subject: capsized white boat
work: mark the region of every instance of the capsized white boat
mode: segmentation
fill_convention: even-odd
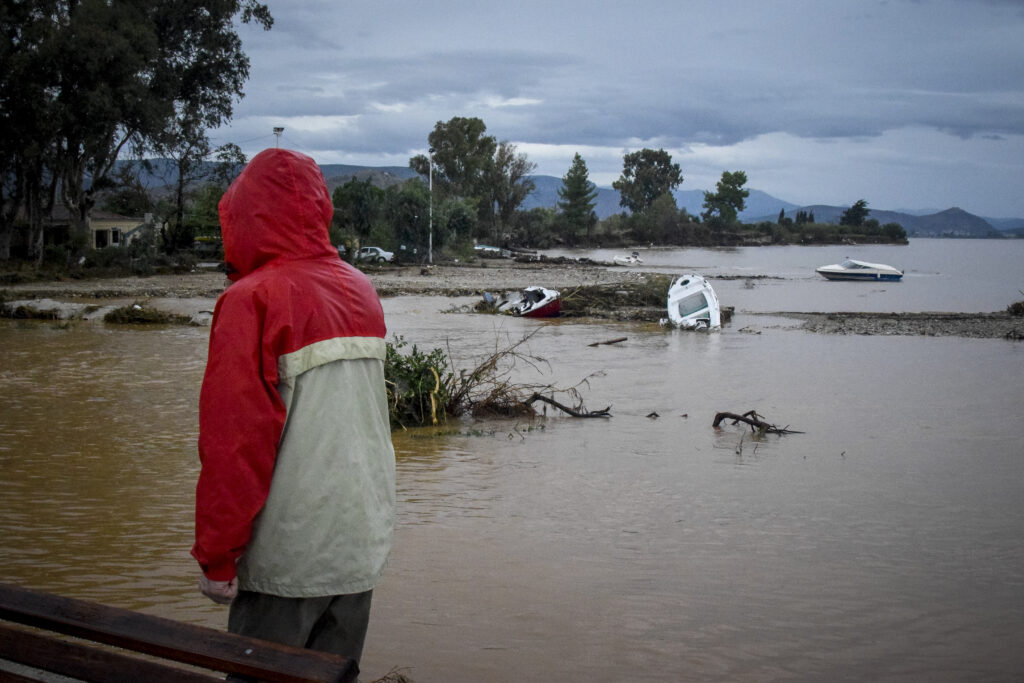
[[[719,329],[721,325],[721,316],[720,305],[714,290],[704,277],[698,274],[691,273],[682,275],[673,282],[668,291],[667,308],[668,318],[661,320],[662,324],[670,324],[680,328],[695,329]]]
[[[643,264],[643,262],[637,251],[633,251],[629,256],[615,256],[613,259],[613,263],[617,265],[622,265],[622,266]]]
[[[537,286],[531,286],[517,292],[507,294],[498,306],[498,311],[522,317],[528,317],[539,318],[556,316],[560,311],[560,294],[557,290],[553,290]]]
[[[852,259],[847,259],[840,263],[820,267],[816,269],[817,273],[830,280],[845,280],[898,281],[903,277],[903,272],[889,265],[866,262]]]

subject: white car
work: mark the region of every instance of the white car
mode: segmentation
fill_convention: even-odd
[[[366,261],[380,263],[393,261],[394,257],[394,253],[382,249],[374,246],[361,247],[355,254],[355,261]]]

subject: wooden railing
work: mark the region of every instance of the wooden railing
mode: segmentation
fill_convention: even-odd
[[[356,680],[358,668],[354,661],[343,657],[244,637],[213,629],[0,583],[0,681],[46,681],[46,672],[84,681],[149,683],[223,680],[223,673],[247,676],[259,681],[348,683]],[[3,661],[18,663],[21,667],[4,666]]]

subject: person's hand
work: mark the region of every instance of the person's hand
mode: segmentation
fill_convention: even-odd
[[[201,593],[216,603],[221,604],[230,604],[237,595],[238,589],[237,578],[233,578],[229,581],[216,581],[208,579],[205,575],[201,575],[199,581],[199,589]]]

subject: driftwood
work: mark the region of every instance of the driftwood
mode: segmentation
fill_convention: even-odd
[[[522,403],[529,405],[536,401],[541,401],[551,405],[574,417],[585,418],[610,417],[610,406],[602,410],[594,411],[584,411],[567,407],[551,398],[546,397],[536,392]]]
[[[713,422],[713,427],[717,428],[723,420],[732,420],[734,424],[741,422],[750,425],[752,431],[762,433],[787,434],[804,433],[797,431],[788,429],[788,426],[781,428],[766,422],[754,411],[752,410],[740,415],[728,412],[721,412],[717,413]]]
[[[587,344],[591,347],[595,347],[601,345],[610,345],[626,341],[629,337],[620,337],[615,339]]]

